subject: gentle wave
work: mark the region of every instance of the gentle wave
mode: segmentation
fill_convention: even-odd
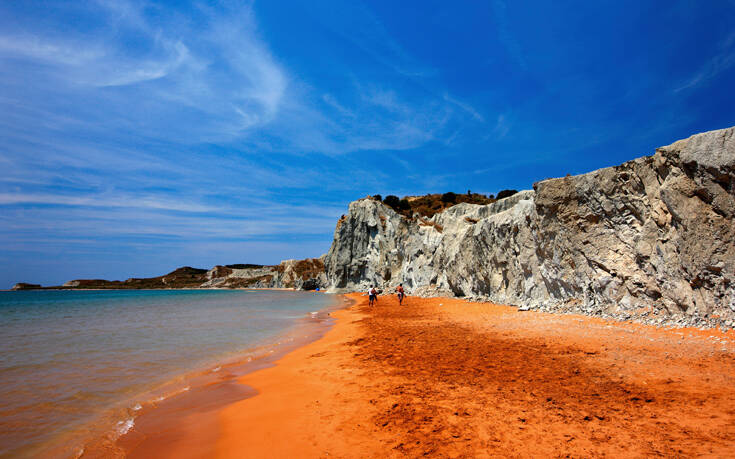
[[[134,427],[135,423],[135,419],[133,418],[129,418],[129,419],[122,421],[118,422],[116,430],[119,436],[125,435],[127,433]]]

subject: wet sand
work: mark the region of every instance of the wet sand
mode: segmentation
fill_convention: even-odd
[[[332,306],[310,314],[301,320],[291,329],[274,339],[273,343],[250,349],[245,356],[202,371],[185,375],[186,386],[175,395],[145,403],[135,412],[134,425],[124,434],[118,437],[106,435],[96,437],[85,445],[81,458],[129,457],[134,458],[183,457],[212,457],[219,436],[218,413],[225,407],[240,400],[255,396],[258,392],[249,386],[238,383],[239,378],[252,372],[271,367],[282,357],[295,349],[301,348],[323,337],[336,321],[329,314],[352,303],[346,298],[336,298]]]
[[[356,305],[333,313],[338,323],[320,340],[295,350],[270,367],[243,376],[237,380],[259,394],[230,403],[216,411],[216,429],[199,436],[193,427],[187,441],[191,444],[207,444],[216,438],[209,452],[221,457],[480,457],[567,456],[578,457],[621,456],[732,457],[735,446],[735,333],[684,329],[670,330],[579,316],[521,312],[511,307],[441,298],[423,299],[409,297],[401,308],[393,296],[382,296],[376,308],[368,308],[366,298],[355,294]],[[202,457],[201,449],[169,446],[150,450],[160,457]]]

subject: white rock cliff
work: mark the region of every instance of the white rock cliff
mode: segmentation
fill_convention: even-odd
[[[459,204],[429,218],[405,218],[378,201],[368,198],[351,203],[347,214],[338,222],[332,245],[323,262],[331,291],[362,290],[373,284],[388,290],[402,283],[410,294],[463,296],[546,310],[570,311],[627,318],[644,318],[657,323],[672,322],[732,326],[735,318],[735,127],[699,134],[656,150],[656,154],[581,175],[540,181],[531,189],[488,205]]]

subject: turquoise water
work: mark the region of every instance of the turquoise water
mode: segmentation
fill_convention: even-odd
[[[113,291],[36,291],[0,292],[0,456],[30,455],[41,446],[62,434],[108,418],[110,422],[123,411],[129,412],[152,397],[166,397],[166,391],[186,390],[184,375],[243,355],[257,346],[271,344],[297,323],[311,317],[310,313],[332,306],[335,300],[332,296],[307,292],[227,290],[117,290]],[[116,428],[122,433],[128,427],[122,420],[109,428]]]

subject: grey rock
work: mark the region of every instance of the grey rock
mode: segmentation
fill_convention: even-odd
[[[331,248],[324,259],[327,282],[332,291],[362,290],[372,284],[389,291],[401,282],[410,295],[475,297],[542,310],[571,312],[644,320],[643,312],[683,318],[687,324],[706,324],[697,317],[735,319],[735,127],[699,134],[656,150],[656,154],[585,174],[541,181],[531,189],[488,205],[458,204],[430,218],[405,218],[379,202],[368,198],[351,203],[347,214],[338,223]]]
[[[205,288],[236,288],[240,287],[257,288],[291,288],[299,290],[312,290],[326,287],[327,279],[322,258],[310,258],[302,260],[284,260],[278,265],[271,265],[247,268],[229,268],[221,266],[216,266],[207,272],[208,281],[204,282],[200,287]]]

